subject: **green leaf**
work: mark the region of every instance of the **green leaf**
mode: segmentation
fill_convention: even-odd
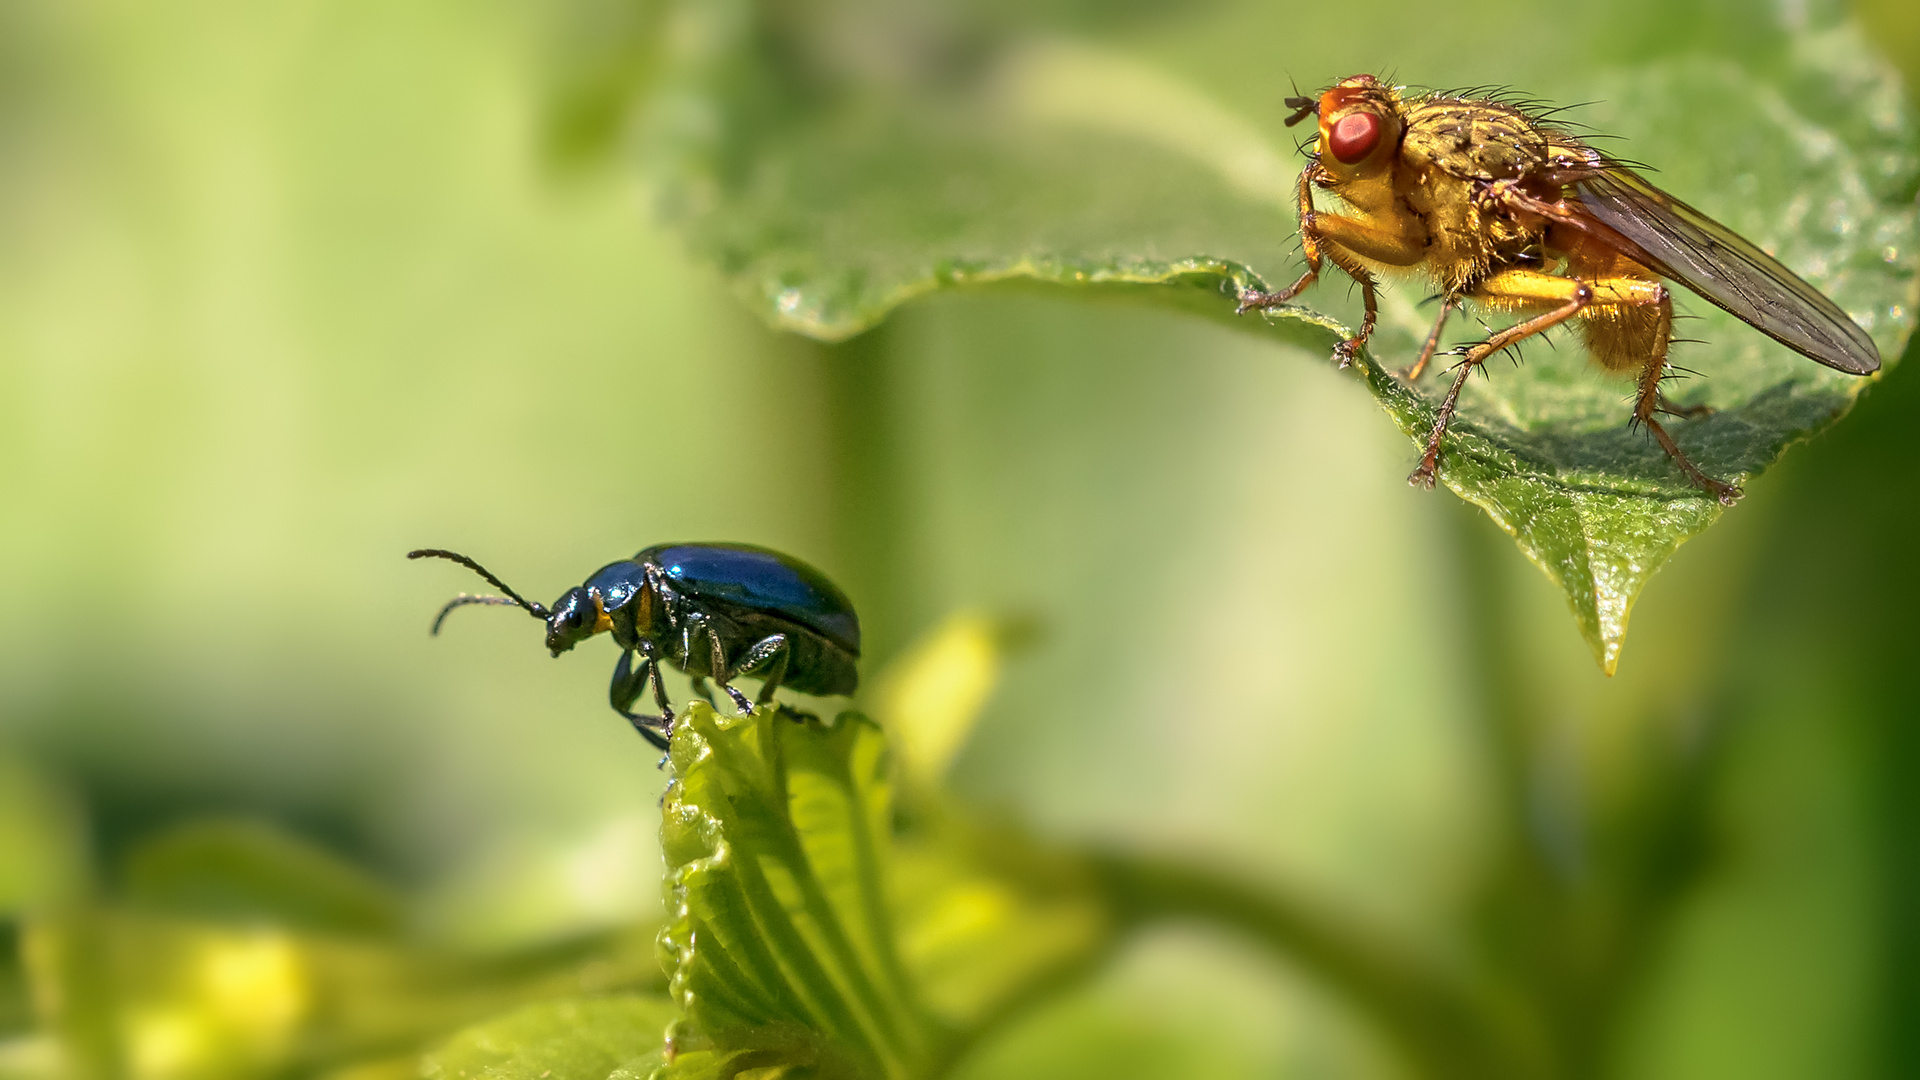
[[[428,1056],[423,1074],[431,1080],[635,1080],[651,1075],[661,1062],[664,1033],[675,1012],[671,1003],[664,998],[645,996],[613,997],[541,1003],[464,1030]]]
[[[1029,41],[971,9],[930,16],[918,6],[687,0],[666,6],[667,47],[640,122],[646,161],[667,214],[774,325],[828,341],[860,333],[904,301],[937,289],[1022,283],[1191,310],[1326,355],[1341,322],[1305,308],[1235,319],[1232,295],[1247,283],[1288,281],[1294,217],[1288,201],[1300,160],[1247,118],[1145,64],[1080,45]],[[1869,327],[1890,364],[1913,327],[1916,226],[1913,199],[1920,172],[1900,82],[1850,23],[1816,10],[1797,27],[1744,13],[1702,15],[1674,29],[1700,52],[1637,50],[1650,58],[1617,70],[1572,61],[1534,91],[1567,101],[1599,101],[1577,119],[1629,138],[1607,149],[1660,167],[1659,183],[1775,251]],[[1675,547],[1717,520],[1723,509],[1688,484],[1645,433],[1627,428],[1627,386],[1578,362],[1576,349],[1529,349],[1526,363],[1471,385],[1445,449],[1442,482],[1486,511],[1563,590],[1602,667],[1615,668],[1634,598]],[[1673,425],[1677,439],[1708,473],[1736,481],[1759,475],[1790,444],[1832,424],[1871,380],[1839,375],[1792,354],[1704,302],[1681,300],[1700,321],[1682,323],[1675,362],[1711,377],[1683,384],[1675,396],[1719,411]],[[1409,363],[1430,319],[1416,282],[1386,291],[1382,328],[1356,372],[1396,424],[1419,442],[1433,421],[1439,380],[1412,387],[1389,373]],[[1335,281],[1302,298],[1329,311],[1351,311]],[[1651,5],[1644,29],[1655,35],[1664,15]],[[1479,336],[1471,320],[1456,320],[1458,335]]]
[[[907,780],[929,791],[936,790],[950,765],[965,744],[999,680],[1007,651],[1034,635],[1029,620],[994,618],[972,610],[952,613],[871,680],[866,696],[884,727]]]
[[[724,717],[696,702],[675,727],[671,753],[676,777],[666,797],[663,832],[672,918],[660,941],[672,971],[670,989],[688,1019],[673,1037],[677,1055],[667,1075],[724,1075],[747,1068],[803,1067],[820,1076],[891,1077],[932,1076],[1013,1004],[1100,956],[1111,942],[1112,928],[1090,876],[1069,860],[1024,855],[1018,838],[977,833],[936,817],[896,837],[885,742],[878,727],[857,714],[795,723],[771,711]]]
[[[357,934],[391,934],[399,929],[403,913],[399,896],[361,870],[314,846],[262,822],[251,820],[189,822],[145,843],[128,858],[123,886],[127,899],[141,906],[213,919],[246,921]]]

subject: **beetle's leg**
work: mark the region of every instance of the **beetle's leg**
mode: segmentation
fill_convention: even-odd
[[[1445,325],[1451,314],[1459,306],[1459,300],[1454,297],[1443,297],[1440,310],[1431,330],[1414,364],[1403,373],[1403,377],[1410,382],[1418,381],[1435,352]]]
[[[1439,409],[1419,465],[1409,477],[1409,484],[1430,489],[1434,486],[1443,438],[1455,412],[1458,395],[1472,371],[1496,352],[1567,320],[1594,301],[1595,287],[1587,282],[1526,270],[1506,270],[1486,280],[1474,291],[1477,298],[1497,302],[1560,302],[1553,309],[1508,327],[1469,349],[1456,369],[1456,376]]]
[[[710,618],[702,613],[694,612],[688,614],[682,625],[681,648],[690,675],[694,670],[693,660],[700,638],[705,637],[708,657],[708,672],[714,681],[728,691],[738,705],[739,699],[726,685],[726,666],[723,646]],[[694,686],[712,704],[713,700],[702,676],[692,675]]]
[[[791,652],[789,639],[783,634],[775,634],[763,639],[752,646],[743,657],[736,674],[756,674],[763,680],[763,684],[755,703],[763,705],[772,699],[788,668]],[[756,670],[763,667],[768,668],[763,673]]]
[[[632,661],[634,650],[624,650],[617,663],[609,689],[609,701],[615,711],[628,720],[637,732],[657,747],[664,750],[668,748],[668,739],[659,728],[670,734],[672,723],[671,711],[663,709],[664,716],[648,716],[631,712],[631,706],[645,689],[650,677],[657,687],[658,679],[652,658],[643,657],[637,670],[633,669]]]
[[[609,701],[614,710],[626,717],[633,703],[644,690],[650,673],[651,661],[643,656],[637,672],[633,670],[632,662],[635,650],[624,650],[615,667],[609,690]]]
[[[734,703],[738,714],[743,715],[750,714],[754,707],[753,701],[737,688],[728,683],[720,683],[721,687],[730,697]]]
[[[655,646],[651,641],[643,639],[638,646],[640,652],[652,670],[653,695],[663,721],[670,732],[675,720],[675,715],[669,702],[662,677],[662,657],[655,654]]]
[[[689,614],[679,622],[680,640],[680,655],[684,669],[691,671],[694,653],[693,646],[695,635],[704,624],[704,619],[696,614]]]
[[[731,685],[729,671],[724,648],[710,620],[702,616],[699,620],[699,628],[708,639],[710,672],[714,680],[731,699],[740,714],[749,714],[753,709],[753,703],[740,691]]]

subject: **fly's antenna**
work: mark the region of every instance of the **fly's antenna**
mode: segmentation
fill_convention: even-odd
[[[420,549],[407,553],[407,559],[430,557],[445,559],[459,564],[475,572],[503,593],[503,597],[462,594],[446,604],[435,618],[431,633],[437,635],[446,616],[454,609],[474,604],[491,605],[511,605],[520,607],[543,622],[551,615],[546,606],[527,601],[484,567],[465,555],[441,549]]]
[[[1296,110],[1285,122],[1285,126],[1294,127],[1308,115],[1317,115],[1319,105],[1318,100],[1300,94],[1297,82],[1289,79],[1295,94],[1284,99],[1284,106]]]

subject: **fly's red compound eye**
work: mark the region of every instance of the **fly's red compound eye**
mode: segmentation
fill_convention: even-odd
[[[1337,160],[1345,164],[1356,164],[1368,156],[1377,146],[1383,126],[1380,118],[1372,113],[1362,111],[1348,114],[1336,122],[1330,130],[1328,140],[1329,148]]]

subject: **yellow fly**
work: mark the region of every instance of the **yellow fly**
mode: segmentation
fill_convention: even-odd
[[[1645,425],[1690,481],[1731,506],[1741,490],[1705,474],[1686,457],[1656,415],[1692,415],[1669,405],[1659,388],[1668,371],[1673,302],[1662,278],[1675,281],[1804,356],[1848,374],[1870,374],[1881,366],[1874,342],[1837,305],[1753,244],[1531,112],[1504,101],[1440,93],[1411,97],[1367,74],[1340,81],[1315,99],[1291,98],[1289,126],[1317,113],[1319,142],[1298,184],[1299,228],[1307,271],[1289,287],[1274,293],[1250,291],[1241,296],[1240,312],[1286,304],[1317,280],[1325,260],[1360,283],[1366,311],[1358,332],[1335,349],[1343,367],[1370,335],[1377,319],[1376,276],[1422,271],[1440,293],[1440,312],[1408,377],[1416,380],[1431,360],[1448,317],[1466,301],[1523,318],[1465,351],[1410,482],[1430,489],[1439,464],[1441,444],[1466,378],[1493,353],[1569,320],[1577,320],[1590,355],[1604,368],[1638,376],[1632,422]],[[1347,207],[1347,213],[1324,213],[1314,203],[1315,189],[1326,190]]]

